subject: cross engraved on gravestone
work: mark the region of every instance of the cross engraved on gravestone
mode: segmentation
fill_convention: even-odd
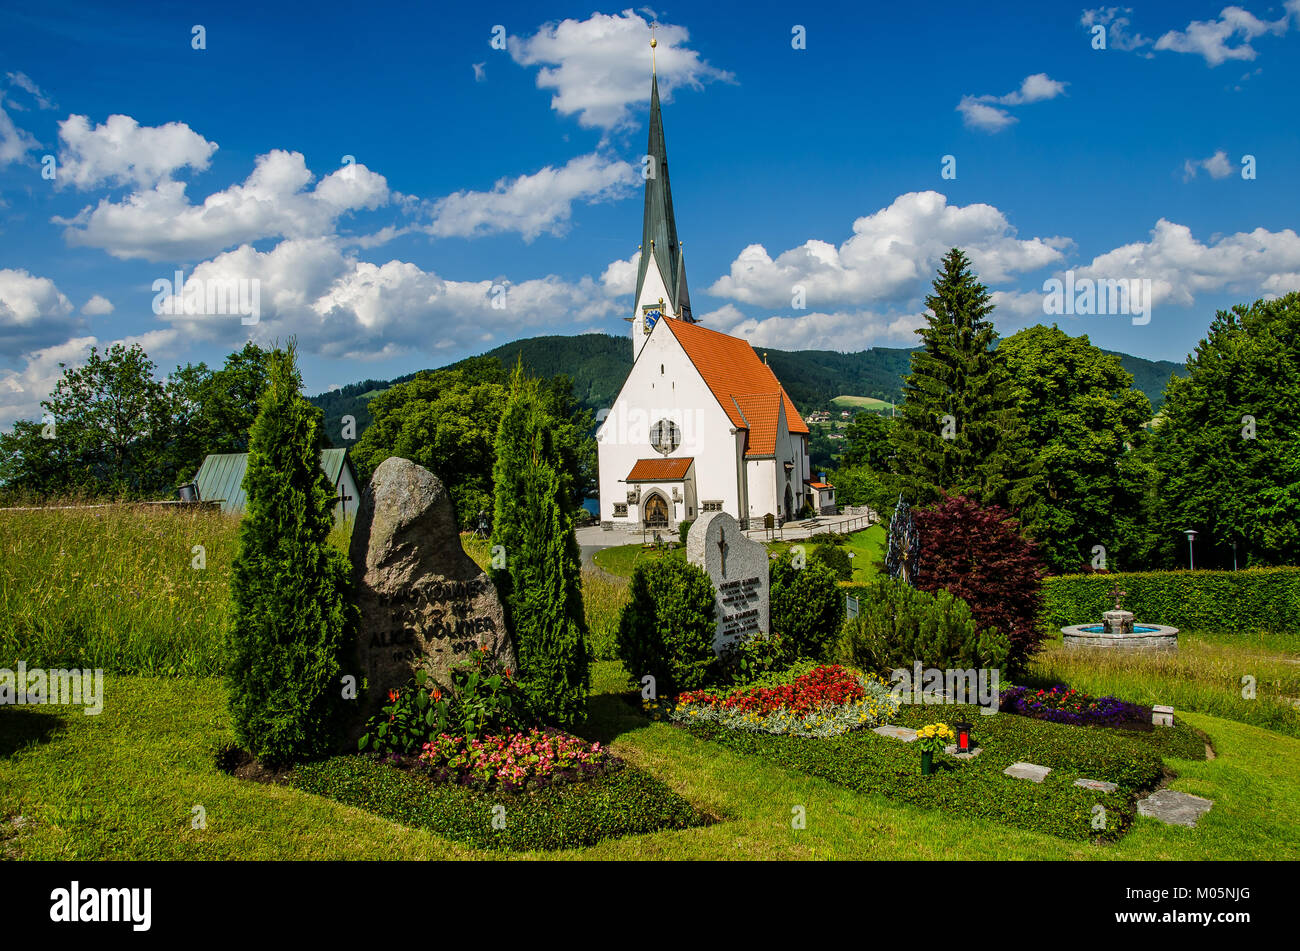
[[[769,572],[766,546],[745,536],[734,517],[724,512],[710,512],[703,515],[693,523],[687,537],[687,561],[704,569],[710,580],[714,591],[715,651],[721,653],[724,647],[769,633]]]

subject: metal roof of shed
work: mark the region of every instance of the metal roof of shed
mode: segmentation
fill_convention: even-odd
[[[220,501],[222,512],[243,511],[246,507],[246,497],[243,486],[248,457],[247,453],[213,454],[206,456],[194,480],[197,484],[200,499],[204,501]],[[338,486],[346,460],[346,450],[339,448],[322,450],[321,466],[332,486]]]

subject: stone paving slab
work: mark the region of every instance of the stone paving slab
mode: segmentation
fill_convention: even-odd
[[[891,725],[885,725],[873,728],[873,732],[883,736],[899,739],[905,742],[911,742],[915,740],[917,735],[916,731],[912,729],[904,727]]]
[[[1154,818],[1166,823],[1194,827],[1200,817],[1209,811],[1213,805],[1213,801],[1197,796],[1168,789],[1160,789],[1145,799],[1138,801],[1137,806],[1139,815]]]
[[[1018,762],[1013,764],[1003,771],[1005,775],[1017,778],[1027,779],[1040,784],[1051,771],[1051,768],[1028,763]]]
[[[1074,785],[1083,788],[1108,793],[1112,793],[1117,791],[1118,787],[1115,783],[1084,778],[1074,780]]]

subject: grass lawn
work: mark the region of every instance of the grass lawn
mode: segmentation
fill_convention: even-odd
[[[894,405],[887,401],[876,398],[847,395],[842,395],[834,398],[830,401],[833,406],[842,409],[855,409],[877,411],[890,411]]]
[[[1191,713],[1184,720],[1210,734],[1218,756],[1211,761],[1167,760],[1179,775],[1171,787],[1215,799],[1215,807],[1191,830],[1140,818],[1118,843],[1098,846],[902,803],[878,794],[862,793],[725,748],[663,723],[650,723],[619,697],[623,673],[615,662],[596,665],[589,736],[612,744],[618,754],[664,781],[703,812],[724,820],[708,826],[604,841],[590,848],[524,856],[607,859],[857,858],[862,859],[1274,859],[1300,859],[1300,741],[1248,725]],[[230,737],[222,684],[213,678],[106,677],[106,707],[99,717],[44,708],[0,708],[0,856],[30,859],[372,859],[499,858],[501,853],[478,851],[306,792],[238,780],[216,771],[212,752]],[[791,829],[793,807],[806,809],[806,829]],[[191,828],[196,804],[206,811],[206,829]],[[20,814],[29,821],[17,832],[10,819]]]
[[[1057,638],[1033,661],[1027,681],[1042,686],[1063,682],[1094,695],[1114,695],[1143,704],[1170,704],[1178,711],[1196,711],[1255,725],[1300,738],[1300,661],[1300,634],[1250,634],[1182,633],[1177,653],[1105,652],[1066,652]]]
[[[868,582],[874,578],[878,569],[878,562],[883,558],[886,530],[882,524],[876,524],[867,529],[842,537],[841,543],[853,556],[854,582]],[[603,549],[595,553],[594,560],[597,566],[614,575],[630,578],[636,563],[642,560],[660,557],[685,558],[684,548],[670,549],[660,553],[637,544],[632,544]],[[802,545],[809,549],[818,543],[819,539],[815,538],[798,541],[780,541],[768,543],[769,551],[783,554],[795,545]]]
[[[685,549],[681,547],[658,550],[644,547],[639,543],[602,549],[596,552],[593,557],[595,564],[606,572],[625,578],[630,578],[637,563],[642,560],[648,560],[663,557],[680,559],[685,559]]]

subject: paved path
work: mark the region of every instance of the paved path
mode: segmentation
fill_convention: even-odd
[[[580,548],[581,561],[584,568],[598,572],[609,579],[622,582],[627,580],[600,569],[594,562],[594,554],[603,549],[632,543],[632,538],[627,533],[619,531],[605,531],[597,525],[580,527],[575,530],[575,536]]]
[[[772,541],[797,541],[832,532],[846,534],[866,529],[880,520],[873,516],[820,516],[805,522],[795,521],[787,522],[783,528],[772,531]],[[762,528],[747,530],[746,535],[753,540],[764,541],[768,540],[768,532]]]

